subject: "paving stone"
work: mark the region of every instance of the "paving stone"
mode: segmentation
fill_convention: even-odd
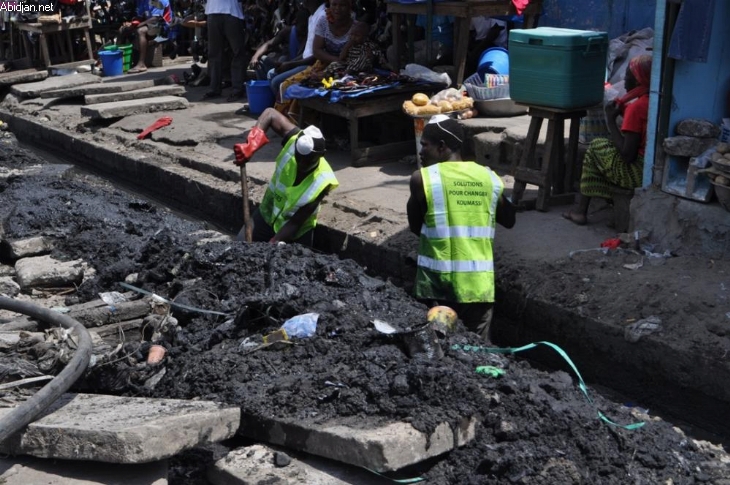
[[[16,275],[17,281],[22,289],[37,287],[63,287],[76,285],[81,283],[84,273],[80,260],[66,262],[57,260],[47,255],[42,256],[23,258],[17,261],[15,265]]]
[[[224,440],[234,436],[240,426],[240,409],[207,401],[195,401],[168,399],[154,399],[81,394],[65,394],[23,431],[0,445],[0,450],[15,454],[25,454],[42,458],[85,460],[113,463],[146,463],[169,458],[186,449]],[[11,409],[0,409],[0,416],[8,413]]]
[[[4,257],[11,260],[16,260],[27,257],[50,253],[53,247],[53,241],[43,236],[39,236],[25,239],[12,241],[8,240],[2,241],[0,254]]]
[[[81,107],[81,115],[93,118],[99,118],[106,119],[122,117],[139,114],[180,109],[185,109],[190,105],[185,98],[173,96],[163,96],[161,97],[130,100],[97,104]]]
[[[26,70],[14,71],[0,74],[0,86],[7,86],[22,83],[26,83],[44,80],[48,77],[48,70],[24,69]]]
[[[21,287],[16,283],[12,277],[8,276],[0,276],[0,294],[9,297],[14,297],[20,293]]]
[[[259,444],[233,450],[214,464],[208,471],[207,478],[214,485],[252,485],[275,484],[300,485],[384,485],[394,483],[389,479],[383,478],[361,469],[310,455],[290,456],[291,462],[284,466],[277,466],[277,457],[285,455],[280,450],[264,445]]]
[[[681,121],[677,124],[676,133],[680,135],[703,138],[715,138],[719,137],[721,131],[719,126],[707,120],[690,118]]]
[[[718,143],[717,138],[700,138],[689,136],[676,136],[663,139],[663,145],[664,150],[669,156],[686,157],[697,157],[710,148]]]
[[[154,86],[154,80],[145,80],[143,81],[115,82],[104,82],[48,91],[41,93],[40,98],[59,98],[79,96],[126,92],[141,89],[148,88]]]
[[[65,76],[53,76],[39,82],[35,82],[18,84],[14,84],[11,88],[11,93],[21,98],[32,98],[40,96],[44,92],[101,82],[101,77],[91,74],[74,74]]]
[[[167,485],[168,465],[167,460],[163,460],[145,464],[125,465],[74,461],[50,460],[28,457],[0,458],[0,484],[9,485]]]
[[[417,430],[407,423],[398,422],[371,428],[363,428],[360,420],[334,425],[309,425],[291,421],[281,421],[244,415],[242,419],[241,434],[259,440],[373,470],[381,473],[395,471],[447,452],[472,440],[475,436],[476,418],[463,418],[455,432],[448,423],[441,423],[430,436]]]
[[[89,105],[93,104],[149,98],[161,96],[181,96],[185,94],[186,90],[184,86],[177,85],[152,86],[141,89],[116,93],[102,94],[89,94],[85,96],[85,104]]]

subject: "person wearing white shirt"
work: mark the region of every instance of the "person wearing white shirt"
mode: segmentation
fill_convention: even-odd
[[[275,69],[274,75],[270,80],[271,88],[277,101],[282,101],[279,90],[282,83],[290,77],[304,70],[315,62],[313,51],[313,46],[315,34],[315,27],[320,19],[326,15],[326,6],[323,0],[306,0],[300,8],[306,8],[313,13],[309,17],[307,22],[308,28],[306,43],[301,59],[293,61],[288,61],[283,63]]]
[[[221,96],[222,87],[223,57],[224,43],[228,43],[231,49],[231,75],[232,89],[227,101],[235,101],[244,98],[244,76],[245,72],[244,45],[245,40],[244,35],[245,30],[244,17],[240,2],[236,0],[208,0],[205,11],[207,19],[208,49],[208,73],[210,77],[210,91],[204,95],[205,100]]]

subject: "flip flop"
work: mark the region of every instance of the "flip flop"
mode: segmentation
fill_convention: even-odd
[[[132,68],[127,71],[127,74],[142,73],[147,71],[147,68]]]
[[[578,221],[573,218],[573,214],[570,212],[564,212],[563,214],[562,212],[562,217],[568,220],[577,225],[586,225],[587,221],[588,220]]]

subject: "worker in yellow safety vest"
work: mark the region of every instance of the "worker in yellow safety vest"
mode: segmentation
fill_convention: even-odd
[[[284,115],[272,108],[267,108],[259,117],[257,123],[248,134],[246,142],[234,145],[235,163],[239,165],[248,162],[255,152],[269,142],[265,131],[270,127],[283,138],[283,147],[276,159],[274,172],[259,207],[253,214],[253,241],[286,242],[295,242],[311,246],[313,241],[313,230],[317,223],[317,217],[321,202],[328,193],[340,186],[329,164],[324,157],[326,150],[325,138],[317,127],[312,125],[304,129],[299,128]],[[244,241],[245,228],[243,227],[236,238]]]
[[[470,161],[461,161],[461,150],[465,132],[458,121],[438,114],[426,124],[422,133],[420,155],[423,167],[412,174],[410,181],[410,197],[406,206],[410,231],[420,236],[415,287],[415,296],[430,306],[443,305],[452,307],[467,327],[489,341],[495,290],[493,247],[496,223],[511,229],[515,223],[516,208],[503,193],[503,181],[489,168]]]

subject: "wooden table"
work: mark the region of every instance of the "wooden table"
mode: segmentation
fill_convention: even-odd
[[[432,84],[423,85],[401,86],[391,89],[377,91],[370,95],[351,98],[344,98],[332,104],[327,97],[306,98],[297,100],[300,107],[300,119],[304,119],[302,110],[307,109],[344,118],[348,121],[349,129],[350,147],[353,166],[360,167],[380,160],[394,160],[413,153],[415,149],[413,137],[407,140],[360,148],[359,123],[360,118],[394,112],[402,112],[403,101],[410,99],[415,92],[421,92],[430,94],[443,87]]]
[[[18,22],[14,24],[16,28],[22,32],[27,32],[39,35],[42,62],[46,68],[52,65],[49,52],[47,35],[65,33],[67,47],[69,52],[70,59],[63,60],[66,62],[71,62],[75,61],[73,54],[73,46],[71,36],[71,30],[83,29],[88,53],[88,60],[93,62],[93,49],[90,34],[91,20],[87,18],[87,20],[67,23],[63,22],[58,24],[52,23],[47,24],[37,23],[28,23]],[[31,51],[28,38],[24,35],[23,36],[26,52],[30,56]]]
[[[393,36],[393,41],[396,51],[396,65],[391,67],[397,72],[400,68],[399,64],[403,46],[399,27],[403,21],[402,15],[428,15],[429,7],[432,11],[432,15],[449,16],[455,17],[454,28],[454,65],[456,70],[454,82],[458,85],[463,81],[467,53],[471,18],[475,16],[488,16],[511,15],[516,13],[511,0],[481,0],[450,2],[435,2],[429,5],[430,1],[424,2],[405,4],[389,2],[387,6],[387,13],[392,14]],[[536,26],[538,18],[541,12],[543,0],[532,0],[524,12],[523,28],[532,28]],[[426,31],[427,46],[431,45],[431,32]]]

